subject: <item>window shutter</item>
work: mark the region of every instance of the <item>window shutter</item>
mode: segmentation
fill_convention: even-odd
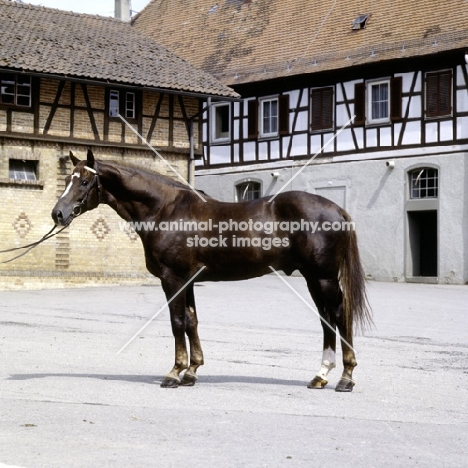
[[[439,115],[447,115],[451,114],[452,110],[451,105],[451,94],[452,72],[450,71],[440,73],[439,78]]]
[[[285,135],[289,134],[289,94],[279,96],[279,119],[278,121],[279,125],[278,130],[280,135]]]
[[[312,92],[312,117],[311,130],[331,129],[333,125],[333,88],[314,89]]]
[[[333,124],[333,88],[328,88],[323,90],[322,95],[322,128],[327,129],[332,128]]]
[[[247,102],[248,107],[247,111],[248,121],[248,136],[247,134],[248,139],[253,139],[257,138],[258,134],[258,101],[255,99]]]
[[[426,117],[434,117],[450,115],[452,112],[452,70],[434,73],[428,73],[426,76]]]
[[[355,86],[354,110],[355,116],[354,125],[363,125],[365,122],[365,83],[356,83]]]
[[[438,107],[437,103],[438,97],[438,74],[428,74],[426,77],[426,117],[434,117],[438,115]]]
[[[390,116],[392,121],[397,121],[402,119],[402,77],[391,78],[390,88],[391,86],[390,95],[391,100],[390,107]]]

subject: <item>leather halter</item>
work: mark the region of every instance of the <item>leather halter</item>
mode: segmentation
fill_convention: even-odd
[[[95,163],[96,169],[91,168],[87,166],[84,166],[85,169],[94,174],[92,181],[89,185],[88,190],[82,200],[73,206],[71,216],[71,220],[72,220],[82,214],[82,208],[85,204],[94,186],[97,185],[98,205],[100,204],[101,200],[101,193],[102,187],[100,183],[99,176],[97,169],[97,163]]]

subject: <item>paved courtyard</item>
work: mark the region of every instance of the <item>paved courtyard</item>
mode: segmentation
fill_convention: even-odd
[[[32,291],[0,291],[0,467],[161,467],[402,467],[465,467],[468,433],[468,287],[370,282],[369,291],[376,328],[354,339],[359,364],[354,373],[356,386],[350,395],[333,391],[341,373],[341,364],[331,373],[329,386],[323,390],[308,390],[306,384],[320,367],[322,334],[319,319],[274,275],[246,282],[200,284],[195,289],[206,364],[199,371],[200,380],[194,388],[162,389],[158,385],[173,365],[174,348],[167,309],[119,355],[118,351],[166,301],[160,286],[109,287]],[[293,277],[286,280],[310,302],[303,278]]]

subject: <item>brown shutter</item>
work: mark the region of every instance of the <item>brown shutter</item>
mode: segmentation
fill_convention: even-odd
[[[247,104],[248,108],[247,107],[248,125],[248,136],[247,134],[248,139],[253,139],[257,138],[258,134],[258,102],[255,98],[254,100],[250,100]]]
[[[452,87],[452,71],[447,71],[439,74],[439,116],[447,115],[451,114],[452,110],[452,101],[451,97]]]
[[[355,86],[354,110],[355,118],[354,125],[363,125],[365,122],[365,83],[356,83]]]
[[[390,96],[391,100],[390,107],[390,116],[392,121],[397,121],[402,119],[402,77],[391,78],[390,89]]]
[[[328,88],[323,90],[322,95],[322,125],[324,129],[332,128],[333,124],[333,88]]]
[[[435,117],[449,115],[452,113],[452,70],[434,73],[428,73],[426,76],[426,117]]]
[[[289,134],[289,94],[279,96],[279,111],[278,130],[280,135],[285,135]]]
[[[314,89],[312,92],[312,117],[311,130],[331,129],[333,125],[333,87],[328,88]]]
[[[438,74],[427,74],[426,79],[426,117],[433,117],[438,115]]]

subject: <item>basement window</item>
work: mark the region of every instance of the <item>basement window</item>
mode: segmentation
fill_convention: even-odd
[[[254,200],[260,198],[261,192],[261,185],[259,182],[251,181],[246,181],[236,185],[236,199],[238,202],[249,201]]]
[[[38,161],[30,160],[21,160],[9,159],[9,179],[14,180],[33,181],[37,181]]]
[[[410,198],[414,199],[433,198],[438,198],[438,170],[433,168],[422,168],[414,170],[410,173]]]
[[[364,29],[370,16],[370,14],[361,14],[354,20],[352,24],[353,24],[352,28],[353,30],[357,30]]]

